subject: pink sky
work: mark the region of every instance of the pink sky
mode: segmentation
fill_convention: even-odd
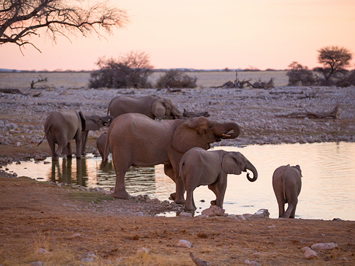
[[[71,42],[64,37],[59,37],[56,44],[43,34],[38,38],[31,39],[42,52],[42,54],[30,46],[23,50],[24,57],[16,45],[8,44],[0,46],[0,68],[31,70],[89,70],[96,69],[95,63],[99,57],[114,58],[132,51],[144,51],[150,55],[151,64],[156,68],[187,68],[210,69],[235,68],[286,69],[294,60],[310,68],[317,66],[317,50],[323,47],[335,45],[347,48],[353,53],[352,67],[355,67],[355,5],[355,0],[221,0],[217,1],[207,0],[181,0],[177,1],[161,0],[110,0],[111,4],[127,11],[131,22],[124,29],[115,29],[112,35],[104,34],[107,39],[99,39],[95,34],[86,38],[79,35],[70,37]]]

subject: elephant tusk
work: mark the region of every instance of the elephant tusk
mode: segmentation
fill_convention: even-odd
[[[231,136],[232,135],[222,134],[222,137],[225,138],[230,138]]]

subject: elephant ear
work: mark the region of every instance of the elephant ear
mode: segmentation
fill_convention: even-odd
[[[230,174],[234,174],[238,175],[241,174],[242,170],[242,166],[243,162],[239,160],[235,154],[230,152],[229,152],[225,154],[222,159],[222,169],[225,173]]]
[[[82,131],[85,131],[86,127],[86,119],[83,113],[81,112],[83,111],[79,111],[78,113],[79,115],[82,128]]]
[[[165,112],[164,99],[160,98],[156,99],[152,105],[152,107],[151,111],[156,118],[163,118],[165,114]]]
[[[173,136],[172,145],[176,150],[182,153],[186,152],[190,149],[194,147],[200,147],[206,150],[210,147],[208,143],[202,139],[202,135],[203,129],[200,127],[198,118],[191,118],[180,124],[175,131]]]
[[[299,165],[297,165],[293,167],[298,170],[300,174],[301,178],[302,177],[302,173],[301,169]]]

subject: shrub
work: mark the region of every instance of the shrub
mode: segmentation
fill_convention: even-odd
[[[316,85],[317,83],[317,79],[313,72],[309,70],[307,66],[303,66],[300,64],[296,62],[292,62],[289,66],[290,70],[286,74],[289,78],[288,85],[291,86],[303,85],[305,86]]]
[[[152,72],[152,67],[149,62],[149,58],[148,55],[142,52],[132,52],[116,60],[112,58],[108,59],[100,58],[96,64],[99,66],[99,70],[93,72],[89,81],[89,86],[92,88],[98,88],[102,87],[113,88],[125,88],[129,87],[140,88],[150,88],[151,84],[147,81],[149,76]]]
[[[196,82],[197,82],[197,78],[195,77],[191,77],[178,70],[170,70],[165,73],[165,75],[161,76],[157,82],[156,86],[159,88],[193,88],[197,87]]]

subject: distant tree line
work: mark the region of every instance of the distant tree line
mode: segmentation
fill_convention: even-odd
[[[109,88],[150,88],[154,86],[148,79],[153,72],[153,66],[150,64],[149,55],[143,52],[131,52],[123,56],[121,56],[117,59],[112,58],[106,59],[101,57],[96,64],[100,68],[92,73],[89,82],[89,87],[94,88],[100,88],[104,87]],[[191,77],[179,70],[170,70],[165,72],[165,74],[159,78],[154,87],[162,88],[193,88],[197,87],[196,83],[197,79],[196,77]]]
[[[347,70],[350,66],[350,62],[352,58],[352,53],[346,48],[335,46],[328,46],[318,50],[318,62],[323,66],[317,67],[312,70],[307,67],[302,65],[297,62],[292,62],[289,66],[289,71],[286,73],[289,79],[288,84],[290,86],[304,85],[305,86],[316,85],[329,86],[333,85],[341,87],[346,87],[351,85],[355,85],[355,69],[351,70]]]

